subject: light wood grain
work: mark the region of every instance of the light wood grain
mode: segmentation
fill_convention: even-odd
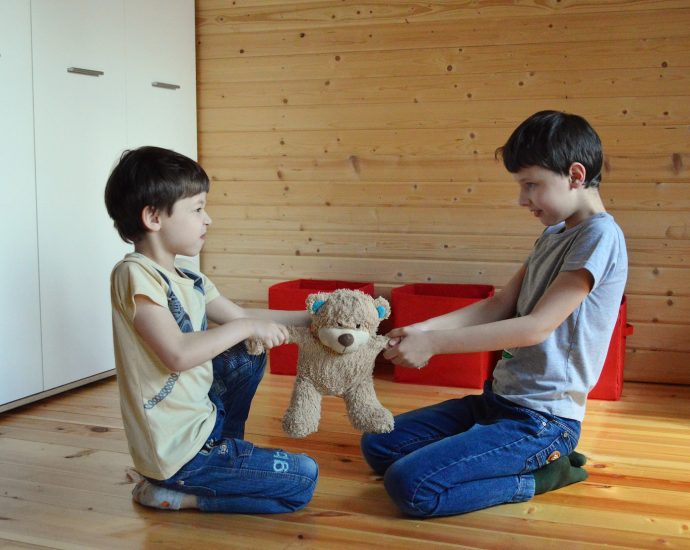
[[[474,207],[455,207],[451,196],[446,207],[413,206],[395,209],[390,205],[379,206],[375,205],[348,206],[326,205],[292,207],[288,205],[250,206],[222,205],[210,204],[208,211],[217,225],[234,230],[243,229],[263,229],[309,231],[330,229],[348,233],[369,232],[398,232],[403,239],[406,233],[461,234],[473,235],[490,233],[495,235],[532,236],[536,239],[543,229],[538,220],[530,219],[525,210],[516,206]],[[687,240],[690,236],[687,212],[670,210],[664,212],[625,210],[610,210],[628,237],[643,238]]]
[[[300,31],[293,28],[283,28],[278,20],[270,32],[237,32],[234,26],[215,25],[204,27],[200,18],[200,45],[207,51],[224,51],[226,56],[263,56],[281,54],[365,51],[392,49],[392,45],[405,45],[407,49],[491,45],[508,46],[533,43],[536,36],[544,43],[557,44],[580,41],[595,29],[601,29],[602,14],[589,12],[573,17],[567,14],[547,14],[537,17],[526,14],[512,17],[502,14],[463,19],[408,24],[404,20],[394,24],[380,24],[370,18],[355,27],[334,23],[328,28],[320,28]],[[633,39],[642,36],[652,38],[687,36],[685,24],[690,16],[690,10],[685,6],[678,9],[652,9],[641,12],[625,10],[608,14],[618,24],[606,27],[606,40]]]
[[[660,545],[676,549],[690,546],[690,464],[686,457],[690,439],[690,387],[626,383],[621,402],[590,401],[579,447],[588,457],[589,480],[520,504],[504,505],[465,515],[421,521],[403,517],[389,500],[380,479],[367,468],[359,452],[359,437],[348,424],[341,399],[325,398],[320,432],[299,441],[283,435],[279,421],[289,398],[294,377],[266,374],[254,401],[247,427],[247,438],[259,445],[309,453],[319,462],[320,477],[314,498],[306,509],[293,514],[256,516],[157,511],[143,508],[131,500],[132,483],[124,473],[131,464],[120,417],[117,387],[112,378],[0,415],[0,547],[5,548],[287,548],[420,548],[592,548],[648,548]],[[479,391],[465,389],[393,383],[389,368],[377,369],[376,386],[379,399],[395,413]]]
[[[379,155],[384,156],[421,156],[428,158],[474,157],[478,155],[482,158],[493,157],[495,150],[507,140],[510,132],[503,128],[469,127],[461,130],[453,129],[400,128],[393,130],[349,129],[327,130],[242,131],[203,135],[208,142],[206,154],[218,156],[266,156],[279,155],[302,157],[317,157],[323,154],[338,157]],[[612,156],[620,155],[659,154],[671,149],[690,150],[690,132],[687,127],[647,126],[632,134],[617,127],[603,127],[600,134],[606,153]]]
[[[449,75],[446,64],[445,74],[425,76],[406,76],[346,78],[339,72],[334,75],[318,78],[316,71],[306,76],[307,80],[287,80],[295,74],[285,75],[285,80],[260,81],[260,76],[253,73],[254,82],[223,82],[203,84],[199,87],[199,105],[201,109],[211,108],[325,104],[332,105],[346,104],[365,100],[369,103],[422,103],[471,99],[515,99],[526,97],[547,99],[553,97],[602,97],[610,94],[634,96],[683,95],[688,86],[687,67],[657,67],[632,69],[610,68],[578,71],[553,69],[525,70],[511,72],[467,74],[469,67],[463,64],[463,76]],[[410,61],[401,52],[400,66]],[[261,81],[261,90],[255,90],[256,82]],[[214,70],[213,64],[207,63],[210,71]]]
[[[212,180],[249,181],[368,181],[403,182],[439,181],[452,182],[495,182],[506,181],[510,177],[493,157],[474,155],[470,158],[454,157],[442,159],[435,158],[368,155],[364,157],[324,155],[317,158],[280,156],[256,157],[233,156],[229,155],[204,157],[203,164]],[[684,167],[690,165],[690,152],[667,151],[664,155],[641,155],[634,157],[607,155],[604,169],[605,181],[623,183],[627,182],[664,183],[674,182],[687,183],[688,177]]]
[[[366,52],[351,51],[338,53],[339,60],[331,53],[316,54],[305,52],[259,57],[247,57],[232,50],[221,42],[217,48],[201,43],[197,56],[200,69],[199,80],[202,97],[206,96],[205,90],[222,89],[227,83],[284,82],[293,80],[302,82],[302,93],[307,93],[316,86],[324,86],[332,79],[411,78],[426,76],[445,76],[449,82],[464,82],[473,75],[511,74],[520,69],[525,73],[559,70],[566,66],[575,72],[568,77],[575,80],[579,71],[630,69],[659,69],[663,75],[665,69],[687,67],[688,36],[680,36],[611,40],[603,34],[594,40],[572,43],[559,43],[557,47],[547,47],[541,42],[512,45],[507,56],[505,46],[491,45],[412,49],[404,48]],[[265,97],[265,89],[248,85],[241,94],[254,89],[258,98]],[[455,75],[449,68],[462,67]],[[467,88],[464,96],[475,91]]]
[[[236,131],[341,129],[346,130],[398,128],[403,129],[440,129],[481,127],[488,122],[506,129],[505,140],[513,128],[530,115],[544,108],[544,100],[528,98],[502,102],[483,100],[426,103],[358,104],[341,105],[336,108],[318,105],[300,106],[257,107],[250,110],[243,108],[204,108],[197,113],[202,132],[222,132],[231,129]],[[663,96],[648,98],[610,96],[602,98],[551,98],[548,102],[551,109],[586,113],[597,122],[598,127],[615,126],[629,127],[690,124],[690,107],[683,96]]]
[[[490,208],[494,207],[513,208],[518,204],[518,188],[513,179],[504,177],[504,181],[496,182],[489,181],[466,183],[460,182],[431,182],[323,181],[319,182],[309,181],[282,182],[278,181],[236,181],[218,180],[213,183],[210,195],[215,205],[262,205],[295,206],[317,205],[325,207],[336,206],[360,206],[365,203],[370,206],[430,206],[481,207]],[[606,207],[615,211],[630,210],[665,212],[675,210],[684,211],[690,210],[690,196],[687,183],[627,182],[610,181],[601,184],[601,194]]]
[[[611,0],[600,3],[562,2],[558,0],[521,2],[517,4],[509,1],[476,2],[472,3],[462,0],[446,0],[430,2],[404,1],[391,2],[379,1],[362,3],[352,2],[338,4],[322,0],[303,0],[286,2],[282,0],[250,0],[234,1],[232,10],[227,9],[227,0],[202,0],[197,4],[206,15],[199,25],[207,32],[255,32],[275,29],[277,22],[283,27],[301,30],[335,26],[359,26],[365,23],[392,24],[466,20],[473,20],[483,17],[556,15],[561,14],[575,16],[584,13],[601,13],[604,17],[607,12],[664,9],[669,10],[688,7],[683,0],[658,0],[652,3],[626,0]]]

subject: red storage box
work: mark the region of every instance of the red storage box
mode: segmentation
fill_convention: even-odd
[[[626,345],[626,338],[633,333],[633,326],[627,323],[627,301],[625,296],[623,296],[618,316],[611,339],[606,359],[599,380],[593,389],[589,393],[588,398],[592,399],[611,400],[617,400],[621,397],[623,382],[623,373]]]
[[[391,296],[392,324],[397,328],[418,322],[456,310],[493,295],[496,289],[491,285],[439,284],[417,283],[403,286],[392,289]],[[495,362],[495,352],[480,352],[463,354],[441,355],[432,357],[427,366],[422,369],[417,369],[394,366],[394,380],[400,382],[433,385],[481,388],[485,380],[490,378]]]
[[[276,284],[269,287],[268,292],[268,309],[287,310],[305,310],[308,295],[318,292],[332,292],[339,289],[352,289],[359,290],[372,296],[374,295],[374,283],[368,283],[347,281],[299,279]],[[298,356],[298,346],[294,344],[287,344],[273,349],[269,351],[271,373],[295,375]]]

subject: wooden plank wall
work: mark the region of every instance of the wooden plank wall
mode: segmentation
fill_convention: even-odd
[[[228,296],[244,304],[266,305],[268,285],[297,278],[338,279],[375,282],[378,294],[387,295],[392,287],[413,282],[491,283],[500,288],[525,257],[543,226],[517,205],[516,185],[493,155],[517,124],[538,109],[559,109],[584,115],[600,133],[607,154],[601,195],[627,235],[630,259],[629,318],[635,333],[627,341],[626,380],[690,384],[690,3],[686,0],[611,0],[600,2],[569,0],[430,0],[425,2],[370,0],[197,0],[199,155],[212,180],[209,211],[214,221],[201,266]]]

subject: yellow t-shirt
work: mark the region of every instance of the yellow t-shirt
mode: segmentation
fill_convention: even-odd
[[[210,280],[201,274],[204,293],[195,287],[192,279],[179,272],[169,272],[142,254],[131,253],[115,266],[111,275],[111,296],[116,369],[124,426],[130,452],[136,469],[145,476],[156,479],[167,479],[173,475],[200,450],[210,435],[216,419],[216,409],[207,395],[213,380],[212,364],[210,360],[189,370],[177,373],[170,371],[140,337],[133,325],[135,314],[135,295],[145,296],[162,307],[168,308],[168,285],[159,272],[165,273],[173,292],[188,315],[195,331],[201,330],[207,303],[219,296],[219,292]]]

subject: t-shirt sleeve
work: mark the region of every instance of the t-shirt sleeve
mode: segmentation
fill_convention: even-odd
[[[112,281],[114,302],[113,306],[120,309],[130,321],[134,319],[136,308],[134,297],[140,295],[145,296],[155,303],[163,307],[168,308],[166,287],[160,275],[151,273],[143,266],[135,262],[123,261],[113,270]]]
[[[220,295],[220,293],[215,285],[204,273],[201,274],[204,286],[205,300],[206,305],[209,303]]]
[[[594,280],[594,287],[598,286],[607,273],[614,265],[614,261],[618,254],[619,238],[615,225],[610,223],[594,223],[585,228],[576,238],[563,263],[560,271],[574,271],[583,268],[590,272]]]

